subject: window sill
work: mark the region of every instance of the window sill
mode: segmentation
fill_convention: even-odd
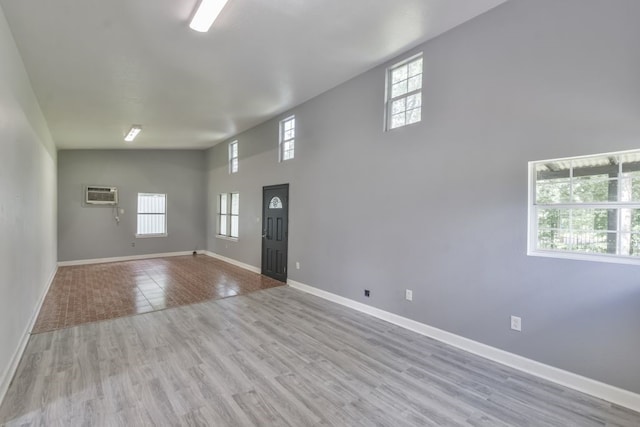
[[[532,256],[562,259],[566,259],[583,261],[600,262],[631,265],[640,265],[640,257],[614,255],[598,254],[592,254],[571,252],[544,250],[529,250],[527,253],[528,256]]]
[[[219,239],[231,241],[237,242],[239,238],[227,236],[225,235],[221,235],[217,234],[215,237]]]
[[[162,233],[164,234],[136,234],[135,237],[138,238],[145,238],[162,237],[166,237],[169,235],[166,233]]]

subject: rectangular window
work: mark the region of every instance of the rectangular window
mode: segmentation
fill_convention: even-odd
[[[280,122],[279,156],[279,161],[285,161],[294,158],[295,136],[295,116],[290,116]]]
[[[229,158],[229,173],[232,174],[238,172],[238,142],[237,140],[230,143],[228,148],[229,152],[228,154]]]
[[[423,60],[422,53],[409,59],[390,67],[387,71],[386,98],[386,126],[387,130],[393,129],[421,121],[421,117],[423,65]]]
[[[137,228],[136,237],[144,237],[167,236],[166,205],[166,194],[142,193],[138,193],[137,214]]]
[[[531,162],[529,166],[530,179],[529,200],[529,255],[535,255],[612,262],[640,264],[640,150]]]
[[[239,238],[239,193],[222,193],[219,195],[218,212],[218,235],[234,238]]]

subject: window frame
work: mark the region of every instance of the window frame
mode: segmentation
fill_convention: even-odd
[[[137,195],[136,220],[136,229],[135,238],[141,238],[166,237],[168,236],[168,198],[166,193],[160,193],[138,192]],[[163,215],[163,233],[139,233],[139,222],[141,215]],[[148,212],[140,213],[140,196],[163,196],[164,200],[164,212]]]
[[[234,174],[238,172],[239,168],[239,147],[238,140],[234,140],[228,144],[228,154],[229,170],[229,174]],[[234,146],[235,148],[235,157],[234,154]]]
[[[218,194],[217,209],[217,224],[216,226],[217,230],[216,237],[218,238],[235,241],[239,240],[239,192],[224,192]],[[237,235],[233,236],[233,218],[236,218],[237,228]],[[237,212],[233,213],[233,202],[234,198],[237,198]],[[223,196],[226,197],[226,208],[224,212],[222,210],[222,200]],[[223,221],[225,230],[226,228],[226,233],[223,233]]]
[[[390,131],[419,123],[422,121],[422,93],[424,85],[424,57],[423,52],[420,52],[394,64],[386,69],[385,84],[385,110],[384,131]],[[419,88],[394,97],[392,95],[393,91],[392,90],[393,83],[392,76],[393,71],[399,68],[409,64],[419,59],[422,60],[420,75],[420,86]],[[403,125],[392,127],[393,116],[392,111],[393,103],[401,99],[406,99],[410,96],[420,93],[420,117],[417,121],[409,123],[406,122],[406,114],[409,110],[405,108],[404,112],[405,116],[405,122]],[[406,80],[409,81],[409,75]]]
[[[543,257],[624,264],[640,265],[640,256],[619,254],[621,245],[620,236],[624,234],[629,234],[629,238],[638,232],[621,229],[621,217],[623,209],[640,209],[640,201],[620,201],[621,188],[620,179],[629,179],[622,174],[623,166],[630,162],[621,161],[622,156],[629,155],[640,155],[640,149],[612,152],[534,161],[528,162],[528,204],[527,227],[527,255]],[[599,157],[608,157],[617,160],[618,174],[615,179],[617,182],[616,201],[607,201],[577,202],[572,200],[575,187],[575,178],[581,176],[598,176],[596,175],[574,175],[574,168],[571,164],[568,176],[570,196],[568,202],[548,203],[537,203],[536,198],[538,180],[536,166],[542,164],[551,164],[557,162],[570,162]],[[582,233],[599,233],[614,234],[616,239],[616,253],[601,253],[559,249],[539,248],[539,224],[538,209],[564,209],[576,211],[582,210],[600,210],[615,211],[616,219],[615,229],[582,231]],[[582,230],[573,227],[573,212],[570,212],[568,234],[577,234]],[[613,181],[612,177],[605,180]]]
[[[279,121],[279,144],[278,148],[279,156],[279,162],[282,162],[294,159],[295,157],[295,151],[296,129],[296,115],[291,115]],[[285,128],[287,123],[293,121],[292,131],[294,135],[290,138],[286,139],[285,136],[286,131]],[[289,150],[285,150],[285,143],[291,143],[293,147]],[[284,157],[287,151],[291,152],[291,157]]]

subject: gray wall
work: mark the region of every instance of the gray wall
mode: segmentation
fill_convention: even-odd
[[[46,124],[30,85],[28,77],[4,16],[0,8],[0,270],[0,399],[10,379],[9,375],[10,364],[19,346],[20,341],[26,336],[28,327],[56,265],[56,152]]]
[[[640,25],[640,1],[514,0],[396,59],[423,51],[425,70],[423,122],[387,133],[382,131],[385,65],[374,69],[266,123],[239,135],[240,172],[230,176],[226,168],[226,143],[209,151],[207,249],[255,266],[260,266],[260,213],[262,185],[291,183],[289,274],[290,278],[520,355],[636,392],[640,392],[640,269],[636,266],[533,257],[526,256],[527,214],[527,161],[628,149],[640,148]],[[240,241],[215,239],[215,196],[222,191],[240,191]],[[298,126],[296,158],[288,163],[277,163],[277,121],[295,112]],[[509,315],[522,316],[523,332],[509,330]],[[404,289],[414,289],[414,302],[404,301]],[[363,288],[371,289],[371,298],[363,298]]]
[[[121,150],[63,150],[58,153],[58,260],[65,261],[185,251],[204,248],[205,240],[203,233],[205,226],[206,199],[205,186],[205,151]],[[135,238],[136,226],[137,196],[138,192],[167,193],[167,205],[168,237]],[[119,207],[126,211],[120,215],[120,224],[116,223],[112,207],[83,206],[84,189],[85,185],[106,185],[119,187]]]

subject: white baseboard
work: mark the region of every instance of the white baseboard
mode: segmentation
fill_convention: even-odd
[[[353,309],[370,315],[380,319],[477,355],[493,361],[550,381],[633,410],[640,412],[640,394],[635,393],[548,365],[490,346],[380,309],[292,280],[288,279],[288,283],[291,287]]]
[[[228,263],[245,269],[251,271],[255,273],[261,274],[261,268],[257,267],[223,256],[213,252],[206,251],[201,252],[206,255],[223,261]]]
[[[58,262],[58,266],[71,266],[95,264],[127,261],[136,260],[158,258],[179,256],[192,255],[193,251],[184,251],[180,252],[161,253],[138,255],[106,258],[65,261]]]
[[[8,367],[0,378],[0,404],[2,403],[8,390],[12,380],[17,370],[20,361],[28,343],[31,332],[34,326],[46,296],[54,280],[58,267],[55,266],[42,293],[39,298],[35,308],[19,343],[15,351]]]

